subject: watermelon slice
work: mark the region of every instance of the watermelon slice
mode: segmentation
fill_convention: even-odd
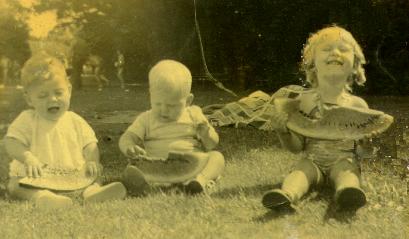
[[[331,140],[340,140],[344,139],[355,140],[361,139],[366,137],[370,137],[374,134],[379,134],[387,130],[393,122],[393,117],[380,111],[368,109],[336,106],[331,107],[323,110],[322,118],[318,119],[311,119],[300,112],[295,112],[291,115],[287,125],[288,128],[293,131],[308,137]]]
[[[130,159],[132,165],[136,166],[144,175],[146,181],[152,183],[180,183],[193,178],[201,172],[205,167],[207,163],[208,159],[208,154],[200,152],[169,152],[168,159],[160,158],[155,158],[142,155],[134,159]]]
[[[90,177],[92,176],[87,175],[85,168],[81,169],[66,169],[56,168],[47,166],[42,169],[43,176],[37,178],[31,177],[25,177],[20,180],[19,184],[23,186],[60,191],[70,191],[79,190],[84,188],[92,184],[97,179],[97,175]]]
[[[335,105],[329,106],[323,106],[320,118],[314,118],[299,110],[300,101],[295,99],[277,98],[274,102],[274,110],[287,112],[289,116],[287,126],[290,130],[307,137],[328,140],[357,140],[367,137],[371,137],[374,133],[379,134],[387,130],[393,122],[394,118],[392,116],[380,111],[370,109],[351,107],[344,107]]]

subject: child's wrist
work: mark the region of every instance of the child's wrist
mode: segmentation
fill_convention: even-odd
[[[284,128],[282,128],[276,129],[276,132],[280,134],[286,135],[290,135],[291,134],[290,130],[286,127]]]
[[[102,163],[101,165],[98,161],[94,160],[87,160],[85,164],[87,168],[88,167],[94,167],[94,165],[97,169],[101,169],[103,168]]]
[[[24,161],[34,161],[38,159],[29,151],[27,151],[23,153],[23,157]]]
[[[201,131],[201,132],[197,134],[197,138],[201,141],[205,140],[210,138],[210,127],[209,129]]]
[[[31,152],[32,151],[25,151],[23,154],[23,155],[25,159],[35,157]]]
[[[40,163],[36,156],[35,156],[30,152],[28,151],[23,153],[23,163],[27,165],[35,165],[40,164]]]
[[[204,131],[209,131],[211,127],[210,123],[206,121],[205,121],[203,122],[202,122],[197,125],[197,128],[199,128],[203,130]]]

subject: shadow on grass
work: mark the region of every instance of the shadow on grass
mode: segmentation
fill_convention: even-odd
[[[266,209],[270,211],[268,211],[264,214],[253,218],[252,221],[258,223],[267,223],[271,221],[272,220],[287,216],[288,215],[292,215],[296,213],[295,211],[289,210],[272,210]]]
[[[281,187],[281,182],[272,185],[270,184],[259,184],[247,187],[241,187],[227,188],[223,190],[213,193],[211,197],[216,197],[224,199],[239,195],[246,196],[251,196],[263,194],[268,191],[272,189],[279,188]],[[253,218],[252,221],[259,223],[266,223],[274,219],[286,216],[286,215],[290,215],[295,213],[295,211],[285,210],[275,210],[265,209],[268,210],[265,214]],[[262,197],[260,195],[260,207],[261,205],[261,201]]]
[[[340,223],[350,223],[356,215],[356,211],[340,211],[337,206],[333,198],[334,193],[335,193],[333,188],[328,186],[326,186],[321,187],[317,192],[319,193],[314,197],[310,197],[311,202],[312,201],[326,201],[328,204],[326,211],[323,218],[323,222],[325,223],[329,223],[333,220],[334,220]]]
[[[139,191],[135,191],[129,190],[129,196],[132,197],[139,198],[143,198],[152,195],[160,194],[169,195],[183,195],[187,197],[192,197],[202,195],[204,194],[195,194],[189,193],[184,185],[179,183],[175,183],[177,184],[164,184],[159,185],[151,184],[149,185],[145,188]]]
[[[216,197],[224,199],[229,198],[233,196],[239,195],[250,196],[258,195],[274,188],[278,188],[281,187],[281,183],[270,185],[272,184],[263,184],[265,185],[259,184],[247,187],[239,187],[227,188],[219,191],[212,194],[212,197]]]
[[[333,199],[334,192],[333,188],[326,186],[310,191],[302,200],[307,201],[304,203],[323,201],[328,203],[328,204],[323,220],[324,223],[330,223],[334,220],[340,223],[350,223],[354,218],[356,214],[356,211],[342,211],[338,210],[337,206]],[[234,190],[234,188],[227,190],[221,191],[218,196],[227,197],[229,195],[235,194],[234,191],[238,194],[252,195],[269,190],[274,188],[278,188],[282,185],[280,183],[273,185],[256,185],[252,187],[245,188],[241,188]],[[267,209],[268,211],[264,214],[253,218],[252,221],[259,223],[266,223],[272,220],[276,219],[297,213],[297,207],[295,207],[294,210],[273,210]]]
[[[330,223],[332,219],[333,219],[340,223],[351,223],[356,215],[356,211],[342,211],[338,210],[336,205],[334,201],[333,200],[329,203],[328,207],[324,216],[324,222],[326,223]]]

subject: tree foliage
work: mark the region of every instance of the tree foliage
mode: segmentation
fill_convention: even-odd
[[[368,61],[366,68],[368,81],[366,87],[356,90],[363,93],[382,94],[409,94],[408,62],[409,46],[409,2],[405,0],[296,0],[289,1],[281,0],[272,1],[266,0],[257,1],[232,0],[228,1],[202,1],[202,23],[206,18],[212,20],[206,24],[202,24],[204,28],[209,55],[218,55],[220,59],[234,71],[240,68],[243,64],[248,65],[251,69],[247,77],[249,81],[266,80],[268,89],[275,89],[285,84],[300,83],[300,76],[298,69],[302,48],[309,34],[331,24],[336,24],[345,28],[351,32],[363,48]]]
[[[309,34],[334,23],[350,30],[363,48],[368,61],[366,68],[368,81],[365,88],[355,89],[359,92],[377,94],[409,94],[409,2],[405,0],[262,0],[257,1],[245,0],[196,0],[198,17],[206,58],[210,71],[214,73],[227,72],[227,77],[237,84],[243,77],[247,79],[247,87],[253,87],[256,81],[266,81],[268,89],[273,90],[285,84],[300,84],[302,76],[299,72],[298,67],[302,48]],[[24,8],[15,3],[8,12],[17,17],[1,18],[2,29],[5,33],[0,35],[0,50],[24,60],[27,55],[22,49],[28,49],[23,46],[29,30],[23,23],[24,13],[41,13],[51,10],[57,11],[58,23],[46,39],[56,42],[67,42],[72,55],[72,66],[79,71],[88,54],[93,53],[103,57],[108,74],[114,71],[113,64],[116,50],[120,49],[125,54],[125,77],[130,81],[146,80],[147,72],[150,66],[160,59],[171,58],[184,62],[192,71],[194,75],[201,75],[203,71],[194,21],[194,9],[193,0],[177,0],[173,1],[155,0],[134,0],[128,1],[102,0],[63,1],[59,0],[40,0],[30,9]]]
[[[28,31],[25,25],[16,20],[13,15],[5,12],[0,12],[0,55],[3,55],[12,60],[16,60],[20,64],[24,63],[26,59],[30,56],[29,46],[27,41],[28,37]]]

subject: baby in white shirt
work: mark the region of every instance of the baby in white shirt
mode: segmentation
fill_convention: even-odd
[[[34,56],[27,61],[22,69],[22,80],[25,99],[31,109],[25,110],[12,122],[8,129],[4,142],[7,154],[13,159],[10,165],[10,179],[7,187],[9,195],[14,199],[27,200],[33,201],[35,205],[41,208],[56,208],[68,206],[72,204],[71,198],[47,190],[28,188],[19,184],[19,180],[23,177],[42,177],[44,166],[63,169],[81,169],[85,167],[88,174],[92,176],[100,174],[102,168],[99,162],[99,152],[95,133],[85,120],[75,113],[69,110],[72,87],[66,75],[64,66],[57,59],[45,54],[40,54]],[[117,182],[101,187],[96,183],[89,186],[83,191],[84,201],[104,201],[110,199],[120,199],[125,197],[126,189],[121,183]]]

